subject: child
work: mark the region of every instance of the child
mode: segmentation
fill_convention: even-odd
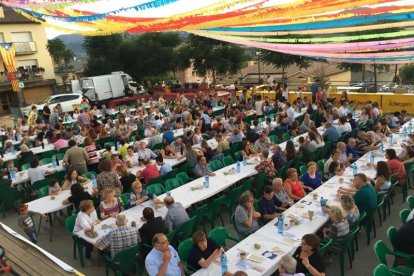
[[[6,165],[5,172],[9,179],[11,179],[10,171],[14,171],[15,175],[18,171],[18,170],[15,166],[14,168],[14,164],[13,160],[8,160],[10,161],[7,161]]]
[[[105,150],[102,155],[103,158],[110,160],[112,155],[113,155],[112,150],[112,148],[110,144],[106,144],[108,145],[105,145]]]
[[[61,188],[58,181],[59,180],[53,179],[49,182],[49,190],[48,194],[51,195],[59,195],[59,193],[61,190]]]
[[[121,146],[120,146],[118,150],[118,154],[119,154],[121,159],[124,159],[125,158],[127,154],[127,150],[128,146],[126,143],[125,139],[120,139],[119,142]]]
[[[19,208],[19,212],[20,214],[18,218],[18,224],[24,231],[28,236],[30,239],[32,243],[36,244],[37,242],[37,235],[36,228],[34,222],[33,215],[37,214],[37,213],[29,211],[28,210],[28,205],[26,204],[21,204]],[[40,213],[41,216],[46,217],[45,215],[41,214]]]

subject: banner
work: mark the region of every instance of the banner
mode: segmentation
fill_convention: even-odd
[[[0,43],[0,53],[6,68],[7,76],[9,81],[10,80],[11,81],[12,89],[14,92],[18,92],[19,90],[18,80],[16,74],[15,55],[15,51],[14,46],[10,43]]]

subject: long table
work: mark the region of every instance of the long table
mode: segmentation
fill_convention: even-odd
[[[240,242],[226,252],[229,271],[235,272],[241,268],[237,265],[240,261],[239,252],[244,251],[248,253],[247,258],[258,256],[262,256],[263,260],[259,263],[247,260],[247,265],[250,267],[244,270],[249,276],[260,275],[272,275],[278,268],[278,263],[283,255],[288,253],[292,254],[297,247],[300,246],[301,237],[306,234],[317,232],[328,220],[328,216],[322,213],[319,201],[321,197],[328,200],[328,204],[335,205],[341,205],[336,196],[337,191],[341,186],[350,188],[352,185],[353,173],[351,167],[347,167],[343,176],[335,176],[306,196],[283,213],[286,222],[291,217],[298,218],[301,224],[294,226],[286,226],[283,235],[278,234],[277,224],[277,218],[269,222],[257,231]],[[373,166],[367,166],[371,152],[370,151],[356,161],[358,168],[358,172],[362,172],[373,179],[377,173]],[[198,276],[211,275],[220,275],[220,263],[214,262],[206,269],[201,269],[192,275]],[[384,142],[384,148],[392,148],[396,150],[397,154],[402,151],[400,144],[404,139],[398,135],[394,135],[396,143],[390,144]],[[375,150],[375,162],[381,161],[385,161],[384,153]],[[261,255],[267,251],[272,252],[278,256],[272,260]],[[307,213],[308,210],[313,210],[315,214],[313,220],[309,220]],[[318,195],[317,200],[313,200],[313,193]],[[255,244],[260,244],[260,250],[254,247]],[[343,178],[344,182],[340,184],[340,178]]]

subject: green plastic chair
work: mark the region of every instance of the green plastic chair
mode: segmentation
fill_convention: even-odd
[[[271,143],[275,144],[279,144],[280,142],[280,141],[277,135],[271,135],[268,137],[271,142]]]
[[[409,195],[406,199],[406,203],[408,204],[410,210],[413,210],[414,208],[414,197],[410,195],[410,197]]]
[[[382,240],[378,240],[375,244],[374,247],[374,251],[377,258],[380,263],[381,264],[385,266],[392,274],[391,275],[395,274],[402,275],[412,275],[413,271],[413,266],[412,259],[400,254],[397,252],[390,250]],[[394,264],[389,268],[386,256],[389,255],[394,256]],[[407,266],[398,265],[398,261],[397,260],[402,258],[407,261]]]
[[[44,158],[40,160],[40,165],[47,165],[52,163],[52,158]]]
[[[59,182],[60,183],[64,181],[66,175],[66,171],[64,170],[60,171],[59,171],[53,174],[47,175],[46,174],[46,178],[47,180],[54,179],[58,180]]]
[[[208,220],[210,223],[211,229],[215,228],[214,227],[214,223],[215,219],[219,216],[222,224],[224,227],[224,222],[221,213],[221,207],[225,198],[225,195],[223,195],[218,198],[212,201],[208,206],[208,208],[206,212],[205,211],[205,216]]]
[[[399,216],[402,224],[405,224],[408,216],[410,214],[410,210],[408,209],[404,209],[400,211]]]
[[[172,244],[174,239],[177,232],[178,231],[174,230],[169,232],[166,234],[166,236],[170,244]]]
[[[184,223],[178,228],[175,230],[177,230],[176,234],[179,242],[191,237],[192,237],[193,233],[194,226],[197,220],[197,216],[194,216]]]
[[[40,198],[48,196],[49,190],[49,186],[44,186],[37,190],[37,197]]]
[[[393,252],[411,261],[408,263],[412,264],[409,266],[413,267],[414,261],[414,256],[405,253],[397,250],[395,248],[395,242],[397,231],[398,230],[394,227],[392,226],[388,228],[387,232],[387,236],[393,248]],[[394,266],[398,263],[396,261],[395,259]]]
[[[209,165],[212,170],[212,171],[216,171],[222,168],[223,168],[223,166],[219,160],[213,160],[209,162]]]
[[[305,174],[307,172],[306,165],[301,165],[299,169],[301,175]]]
[[[153,184],[146,187],[146,191],[149,193],[156,194],[154,195],[158,196],[162,194],[165,193],[165,190],[163,185],[158,183],[159,184]]]
[[[50,179],[46,179],[45,177],[45,179],[37,181],[33,183],[32,184],[32,189],[35,190],[39,190],[41,188],[49,185]]]
[[[65,226],[66,232],[72,236],[73,244],[73,254],[75,261],[76,259],[76,247],[78,252],[80,263],[81,263],[81,267],[84,267],[84,245],[74,233],[73,235],[73,230],[74,228],[77,215],[75,214],[72,215],[65,219]]]
[[[322,159],[317,162],[319,172],[322,174],[324,171],[324,165],[326,161],[325,159]]]
[[[23,196],[24,192],[23,190],[19,191],[17,189],[9,187],[10,186],[1,185],[0,188],[0,205],[2,210],[3,216],[4,219],[9,206],[12,204],[16,211],[20,204],[22,196]]]
[[[208,208],[208,204],[204,204],[193,211],[191,213],[191,217],[193,217],[197,216],[197,219],[195,223],[194,222],[194,227],[193,232],[197,231],[200,225],[201,225],[205,233],[206,231],[206,229],[204,223],[205,217],[206,219],[205,213],[207,212]]]
[[[187,262],[188,259],[190,254],[191,249],[194,243],[193,242],[192,238],[187,238],[179,244],[178,249],[178,254],[182,263],[183,263],[186,269],[189,274],[192,272],[196,271],[196,269],[192,268]]]
[[[87,172],[81,175],[82,176],[91,180],[94,175],[95,178],[95,180],[97,175],[96,172],[92,171],[88,171],[90,172]]]
[[[233,164],[237,162],[233,159],[233,157],[231,156],[225,156],[223,160],[224,166],[228,166]]]
[[[235,160],[237,161],[235,162],[240,161],[241,157],[241,151],[235,151],[233,155]]]
[[[171,179],[167,179],[165,183],[165,186],[166,190],[170,191],[183,185],[181,181],[179,179],[173,178]]]
[[[41,155],[42,159],[48,158],[52,158],[55,157],[56,151],[54,150],[49,150],[51,151],[43,152]]]
[[[193,179],[188,176],[187,172],[179,172],[181,173],[177,173],[176,178],[177,179],[181,180],[182,183],[185,184],[193,180]]]
[[[112,258],[111,259],[110,255],[105,255],[105,260],[106,276],[110,275],[109,274],[109,268],[110,264],[117,264],[120,268],[115,271],[115,275],[120,276],[127,274],[135,273],[136,271],[136,255],[140,252],[141,248],[141,244],[138,244],[126,249],[119,252]]]
[[[239,230],[236,225],[235,217],[234,213],[232,216],[231,214],[231,223],[234,229],[238,235],[239,236],[239,240],[242,240],[248,236],[248,234],[241,232]]]
[[[383,264],[380,264],[376,266],[373,273],[373,276],[394,276],[394,274],[389,270],[387,266]]]
[[[64,153],[58,153],[55,155],[57,159],[61,161],[61,159],[62,161],[64,157]]]
[[[159,176],[154,178],[153,178],[149,180],[147,184],[146,184],[147,186],[150,185],[157,183],[161,183],[161,185],[164,181],[165,183],[165,176]]]
[[[30,163],[26,163],[21,165],[21,169],[22,171],[27,170],[31,167]]]
[[[381,192],[377,193],[377,209],[376,207],[378,214],[380,226],[382,226],[382,220],[381,211],[383,208],[384,204],[384,200],[386,196],[387,193],[385,192]],[[385,219],[385,214],[384,217]]]
[[[321,241],[320,245],[319,252],[321,256],[324,256],[327,251],[330,247],[333,241],[332,239],[328,239],[330,240]]]
[[[157,144],[152,146],[151,148],[153,151],[157,150],[161,150],[163,146],[163,143],[159,143]]]
[[[286,141],[290,140],[291,136],[289,133],[283,133],[283,137],[284,141]]]
[[[255,186],[254,184],[255,195],[258,197],[262,196],[265,185],[266,186],[268,178],[267,174],[264,172],[257,174],[254,179]]]
[[[126,209],[129,205],[129,194],[125,193],[124,193],[120,195],[119,198],[119,199],[122,203],[124,209]]]
[[[168,172],[168,173],[164,175],[165,179],[175,178],[178,172],[178,169],[172,169],[172,170]]]
[[[244,190],[243,186],[239,186],[239,187],[231,189],[230,191],[222,202],[222,205],[228,210],[230,215],[233,214],[233,210],[235,205],[237,204],[239,197],[243,192]],[[210,227],[213,228],[215,227]]]
[[[226,246],[226,240],[230,240],[234,241],[238,243],[240,240],[236,238],[231,236],[224,227],[217,227],[213,229],[208,233],[208,237],[209,237],[215,241],[218,245],[229,248],[230,247]]]
[[[107,142],[105,143],[103,148],[104,148],[108,145],[112,147],[115,147],[115,143],[113,142]]]
[[[244,181],[243,185],[242,183],[243,188],[242,190],[244,191],[251,190],[252,187],[255,182],[255,178],[251,178],[249,179]]]
[[[347,236],[340,241],[333,241],[331,245],[332,246],[334,246],[340,250],[336,251],[330,251],[334,254],[339,255],[340,267],[340,276],[344,276],[344,257],[345,253],[348,253],[349,260],[350,266],[352,269],[352,264],[354,252],[353,241],[355,236],[359,231],[359,227],[356,227],[356,228],[346,235]]]

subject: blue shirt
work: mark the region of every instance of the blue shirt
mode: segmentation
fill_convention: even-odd
[[[300,180],[305,184],[303,185],[305,185],[314,189],[318,188],[321,184],[321,178],[319,173],[317,172],[316,171],[315,178],[311,178],[308,172],[307,172],[303,175],[302,176]]]
[[[310,90],[311,88],[312,95],[316,95],[318,91],[319,85],[316,83],[314,83],[312,84]]]
[[[212,171],[212,170],[208,164],[205,166],[201,166],[198,162],[194,169],[195,173],[198,177],[207,175],[213,172]]]
[[[171,165],[167,163],[163,163],[163,164],[160,168],[160,175],[164,175],[172,170],[172,166]]]
[[[352,148],[348,145],[346,145],[346,155],[349,156],[349,154],[352,154],[353,159],[354,158],[358,158],[357,152],[356,151],[357,147],[356,146],[353,148]]]
[[[164,253],[160,251],[155,248],[153,248],[147,256],[145,260],[145,266],[146,270],[149,275],[150,276],[154,276],[158,274],[161,267],[164,261],[163,254]],[[172,256],[167,267],[166,271],[165,276],[181,276],[181,270],[179,266],[180,260],[180,259],[176,250],[170,245],[169,246],[169,250]]]
[[[263,197],[259,200],[259,210],[262,215],[267,214],[271,215],[276,213],[277,211],[275,206],[280,207],[282,206],[282,202],[274,195],[272,199],[270,200],[268,200]]]
[[[329,127],[328,127],[323,134],[323,137],[327,137],[328,140],[331,141],[337,142],[340,139],[341,135],[337,128],[333,126]]]
[[[209,116],[208,115],[208,114],[203,113],[201,116],[201,118],[203,118],[205,122],[205,124],[210,125],[211,125],[211,120]]]
[[[174,142],[174,132],[172,131],[167,131],[163,133],[162,138],[164,141],[165,139],[167,143],[170,144],[173,140]]]

